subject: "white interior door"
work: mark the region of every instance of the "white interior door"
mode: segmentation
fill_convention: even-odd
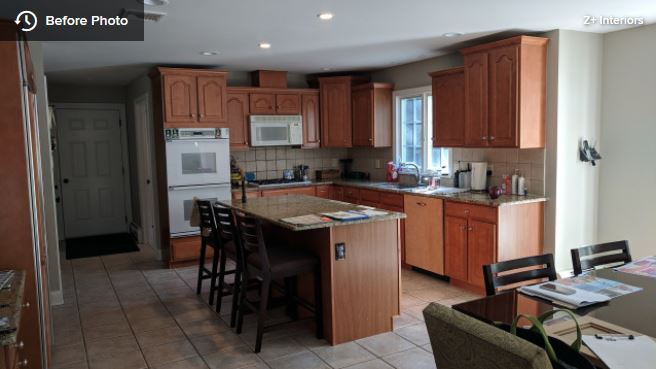
[[[141,242],[152,247],[158,247],[157,230],[155,219],[156,206],[154,186],[152,153],[153,143],[151,139],[150,125],[150,117],[148,95],[144,95],[134,100],[134,109],[137,147],[139,152],[137,166],[138,164],[139,197],[140,201],[141,227],[143,235]]]
[[[60,164],[60,174],[62,186],[62,201],[64,212],[64,227],[67,238],[127,232],[128,228],[124,198],[123,169],[120,127],[120,114],[118,110],[56,109],[58,129]]]

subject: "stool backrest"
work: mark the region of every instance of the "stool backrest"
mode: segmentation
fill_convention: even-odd
[[[201,237],[206,240],[212,242],[216,241],[217,234],[217,230],[213,212],[211,202],[207,200],[197,200],[197,204],[199,212],[200,218],[200,222],[199,224]]]
[[[621,241],[617,241],[605,243],[586,246],[576,249],[571,250],[572,261],[575,275],[579,275],[584,271],[593,269],[598,266],[627,263],[632,261],[627,239]]]
[[[259,263],[258,269],[265,272],[270,270],[270,265],[262,228],[261,222],[258,218],[251,216],[239,211],[234,212],[239,237],[238,248],[240,248],[244,262],[248,261],[250,256],[255,254],[258,259]]]
[[[215,219],[218,232],[218,236],[224,241],[234,240],[236,229],[233,213],[231,209],[222,205],[216,202],[213,206],[214,218]]]
[[[536,280],[541,280],[547,278],[552,281],[557,279],[557,274],[555,268],[554,259],[552,254],[547,254],[510,260],[483,266],[486,291],[487,296],[491,296],[496,294],[498,288],[506,286],[518,284],[524,282]]]

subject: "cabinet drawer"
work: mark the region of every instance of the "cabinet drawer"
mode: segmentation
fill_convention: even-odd
[[[380,202],[380,192],[376,191],[362,189],[361,191],[360,189],[360,200],[365,201],[371,203],[376,203],[376,204]]]
[[[332,199],[335,200],[340,201],[344,201],[344,188],[339,186],[335,186],[332,190]]]
[[[404,204],[404,200],[403,195],[384,192],[380,192],[380,201],[382,205],[386,205],[390,207],[394,207],[403,209]]]
[[[200,245],[201,243],[199,235],[194,237],[184,237],[171,239],[170,244],[171,261],[176,262],[188,260],[198,260],[200,253]],[[206,250],[206,258],[210,258],[213,254],[213,249],[209,246]]]
[[[355,202],[359,201],[360,197],[360,190],[355,188],[350,187],[346,187],[344,190],[344,197],[345,201],[354,202]]]
[[[331,199],[333,194],[332,187],[332,186],[327,185],[329,186],[317,186],[316,189],[316,196],[322,198]]]
[[[497,223],[497,208],[484,206],[467,204],[458,202],[446,201],[445,204],[445,214],[447,215],[459,217],[467,217],[480,220],[491,223]]]

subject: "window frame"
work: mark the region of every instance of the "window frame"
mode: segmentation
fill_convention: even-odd
[[[422,96],[422,120],[423,124],[422,133],[422,162],[426,164],[420,169],[424,172],[436,169],[434,168],[426,169],[429,164],[428,158],[429,154],[429,150],[433,149],[433,139],[432,134],[427,134],[432,131],[432,116],[429,123],[429,110],[432,110],[432,106],[429,107],[428,100],[429,95],[432,103],[432,85],[419,87],[393,91],[393,107],[394,127],[393,138],[394,142],[393,147],[393,157],[396,162],[400,162],[402,154],[401,125],[401,99]],[[439,148],[446,153],[448,170],[444,171],[440,168],[442,176],[450,176],[452,166],[452,153],[450,148]]]

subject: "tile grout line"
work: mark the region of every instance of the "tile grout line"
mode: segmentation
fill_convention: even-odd
[[[78,319],[80,323],[80,328],[84,350],[86,365],[87,363],[87,368],[90,368],[90,361],[87,348],[87,341],[86,337],[84,333],[84,327],[82,321],[80,308],[79,303],[79,297],[77,285],[77,282],[75,266],[73,262],[74,259],[69,261],[71,269],[72,275],[73,286],[75,293],[75,304],[78,316]]]

